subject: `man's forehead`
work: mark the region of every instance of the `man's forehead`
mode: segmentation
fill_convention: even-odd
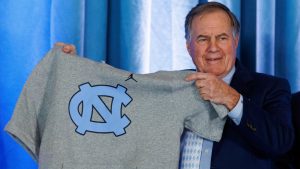
[[[201,35],[210,36],[227,35],[233,34],[232,33],[232,28],[230,27],[222,27],[212,26],[208,26],[206,27],[199,27],[191,30],[191,33],[197,35],[195,36]]]
[[[200,17],[198,18],[202,18],[206,16],[218,14],[218,15],[222,15],[222,17],[226,17],[226,21],[227,19],[230,23],[231,21],[230,17],[228,13],[220,9],[211,9],[209,10],[208,10],[198,14],[198,15],[195,16],[195,18]]]
[[[194,17],[192,21],[192,27],[201,27],[212,28],[223,27],[223,28],[227,27],[231,28],[232,26],[230,18],[227,13],[221,10],[214,10],[216,11],[207,12],[200,14]]]
[[[206,35],[215,34],[213,35],[219,34],[223,34],[223,33],[227,34],[231,34],[233,29],[233,28],[231,25],[230,20],[228,16],[226,16],[226,14],[219,18],[216,16],[219,16],[220,13],[214,16],[202,15],[195,17],[192,23],[191,30],[191,32],[193,32],[197,34],[202,34]],[[226,17],[227,17],[227,19],[223,18]]]

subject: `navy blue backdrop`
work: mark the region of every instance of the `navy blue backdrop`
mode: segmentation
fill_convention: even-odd
[[[169,70],[193,68],[192,62],[185,48],[184,31],[184,20],[187,13],[199,0],[180,1],[176,0],[77,0],[68,1],[50,0],[28,0],[24,1],[12,0],[0,0],[0,105],[0,167],[6,169],[27,169],[37,168],[37,166],[25,151],[2,130],[11,117],[16,101],[27,78],[34,67],[47,51],[52,47],[55,42],[60,41],[75,44],[78,50],[78,54],[97,61],[103,60],[116,67],[138,73],[146,73],[164,69]],[[226,4],[237,16],[241,22],[241,34],[239,52],[239,57],[244,65],[254,71],[262,72],[287,78],[291,85],[293,92],[300,90],[300,73],[297,69],[300,65],[300,11],[300,1],[294,0],[219,0],[219,2]]]

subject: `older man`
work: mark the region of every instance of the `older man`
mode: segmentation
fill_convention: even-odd
[[[273,168],[272,158],[285,152],[291,147],[294,137],[294,133],[291,121],[290,88],[287,80],[263,74],[250,72],[242,66],[236,58],[236,51],[238,46],[240,26],[238,21],[232,12],[225,6],[216,2],[209,2],[204,4],[195,6],[187,15],[185,25],[187,49],[193,60],[197,68],[197,72],[186,77],[186,81],[195,81],[195,85],[199,90],[199,94],[206,100],[224,105],[229,109],[228,119],[226,123],[221,141],[217,143],[213,143],[208,140],[204,140],[190,131],[186,130],[182,137],[182,150],[179,169],[189,168],[206,169],[210,168],[219,169],[269,169]],[[74,53],[75,49],[72,45],[58,44],[63,46],[64,53]],[[191,152],[196,153],[193,157],[188,157]],[[198,148],[198,151],[194,151],[193,148]],[[189,144],[191,138],[193,144]],[[190,150],[185,149],[188,145]]]
[[[190,75],[186,79],[189,81],[194,80],[201,96],[207,100],[225,105],[230,111],[228,115],[230,117],[227,121],[221,141],[212,145],[204,143],[209,141],[204,140],[202,150],[201,159],[209,159],[210,155],[209,151],[212,148],[210,167],[218,169],[273,169],[272,158],[287,151],[291,147],[294,138],[293,129],[291,121],[290,88],[286,80],[258,73],[253,73],[246,70],[236,58],[236,51],[238,46],[240,27],[238,21],[232,12],[225,6],[216,2],[210,2],[205,4],[194,7],[187,16],[185,25],[187,49],[193,60],[198,72]],[[208,164],[202,168],[209,168]]]

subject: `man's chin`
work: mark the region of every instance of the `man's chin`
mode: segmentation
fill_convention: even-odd
[[[204,73],[209,73],[221,78],[222,78],[227,75],[223,72],[225,71],[215,70],[209,69],[211,70],[208,70]]]

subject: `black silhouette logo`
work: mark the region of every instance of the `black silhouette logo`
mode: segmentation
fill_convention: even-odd
[[[127,81],[131,79],[135,81],[135,82],[139,82],[135,79],[134,78],[132,72],[125,81]]]

